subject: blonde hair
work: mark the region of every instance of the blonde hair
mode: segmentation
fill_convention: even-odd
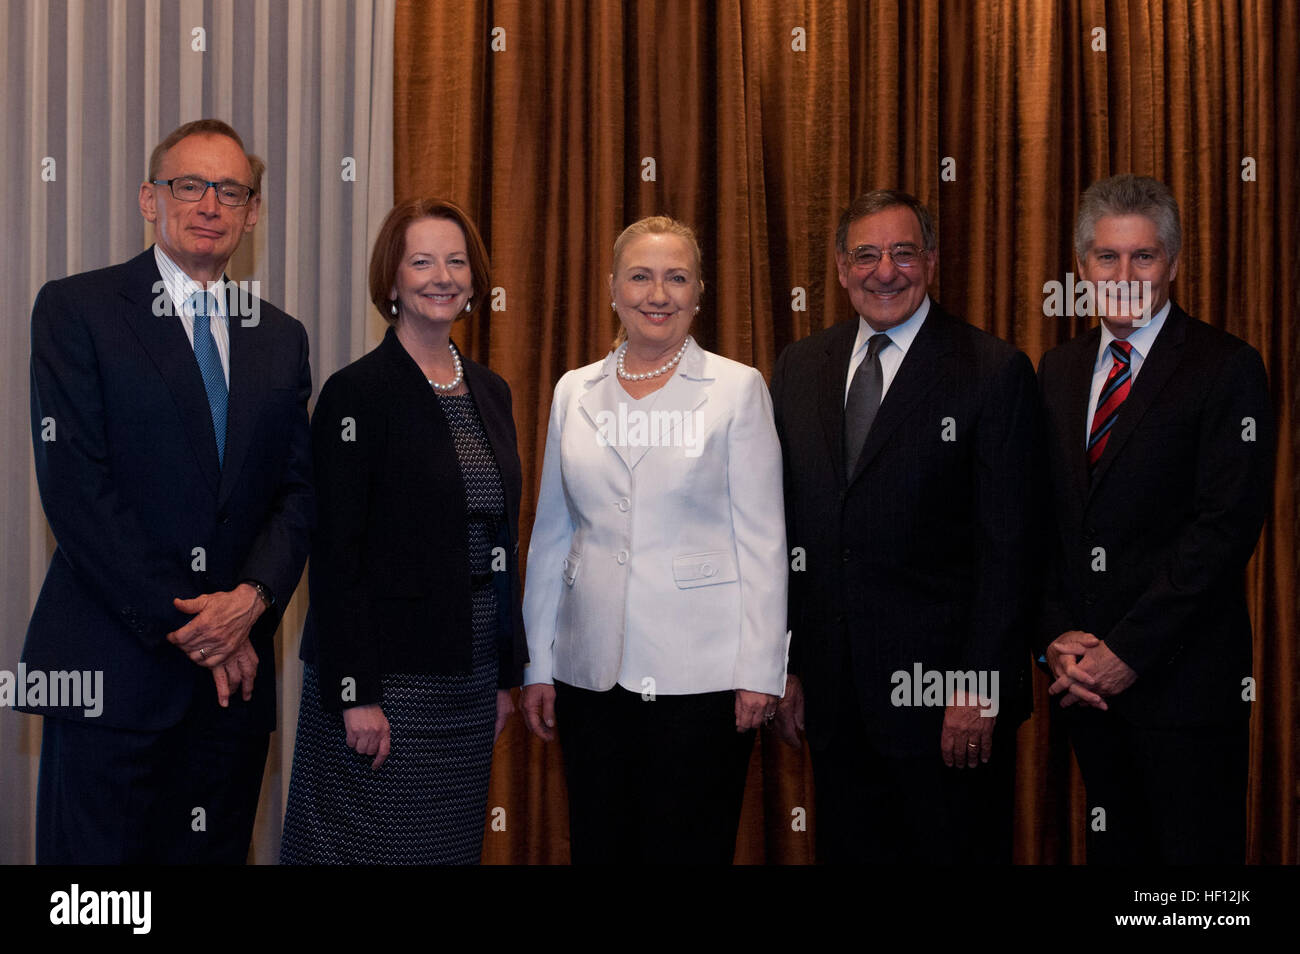
[[[656,215],[642,218],[627,226],[614,242],[612,273],[617,274],[619,263],[628,245],[635,239],[645,235],[666,234],[675,235],[685,241],[692,255],[697,282],[701,293],[703,289],[702,268],[702,254],[695,231],[685,223],[665,215]],[[626,331],[620,320],[617,333],[612,346],[616,350],[626,339]]]

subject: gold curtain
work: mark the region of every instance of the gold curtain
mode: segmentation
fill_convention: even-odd
[[[1111,0],[853,3],[842,0],[679,0],[438,3],[400,0],[395,26],[395,195],[440,195],[464,204],[482,228],[493,261],[494,310],[455,337],[511,383],[525,476],[521,547],[528,543],[552,386],[565,370],[603,357],[615,330],[607,286],[613,240],[626,223],[646,214],[669,213],[696,226],[704,249],[706,292],[695,335],[705,347],[769,372],[784,345],[853,314],[835,276],[831,236],[839,211],[860,190],[890,185],[914,192],[937,213],[940,235],[939,301],[974,324],[1015,343],[1032,358],[1085,329],[1085,320],[1043,317],[1044,284],[1073,270],[1071,231],[1077,197],[1092,180],[1121,171],[1149,174],[1169,183],[1183,208],[1185,239],[1174,298],[1192,313],[1253,343],[1267,363],[1281,425],[1274,512],[1247,574],[1256,636],[1249,812],[1251,861],[1296,861],[1295,331],[1283,310],[1300,299],[1300,217],[1293,182],[1300,165],[1297,130],[1297,7],[1292,3]],[[565,789],[557,745],[543,746],[515,720],[503,736],[494,762],[485,863],[562,863],[568,860]],[[1068,747],[1048,726],[1046,684],[1039,675],[1037,713],[1021,730],[1015,858],[1026,863],[1080,862],[1083,854],[1083,793]],[[796,863],[812,860],[812,785],[809,759],[764,736],[756,746],[736,860]]]

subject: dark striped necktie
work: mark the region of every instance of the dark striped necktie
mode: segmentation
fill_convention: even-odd
[[[1131,343],[1115,340],[1110,343],[1109,350],[1114,360],[1098,400],[1087,444],[1087,453],[1089,469],[1095,468],[1102,455],[1120,409],[1129,394],[1131,382]]]

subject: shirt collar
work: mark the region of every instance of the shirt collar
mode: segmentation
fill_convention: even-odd
[[[883,332],[889,337],[891,343],[897,346],[905,355],[927,317],[931,302],[927,294],[922,302],[909,318],[898,325]],[[870,339],[877,333],[859,314],[859,324],[853,352],[854,355],[866,348]]]
[[[156,242],[154,246],[155,261],[173,306],[172,315],[190,314],[188,302],[193,293],[204,289],[204,285],[188,276],[173,259],[164,252]],[[210,316],[226,318],[226,296],[217,292],[215,286],[210,300],[216,304]],[[223,282],[227,278],[223,274]]]
[[[1145,361],[1171,309],[1171,300],[1167,300],[1158,313],[1144,326],[1134,329],[1125,340],[1130,344],[1132,351],[1136,353],[1139,359]],[[1109,365],[1108,349],[1111,343],[1117,339],[1103,321],[1100,325],[1101,337],[1096,366]]]

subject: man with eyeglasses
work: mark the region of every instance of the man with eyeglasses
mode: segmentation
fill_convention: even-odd
[[[1260,353],[1244,341],[1190,317],[1169,298],[1178,269],[1182,235],[1178,205],[1166,185],[1147,177],[1120,175],[1096,182],[1084,193],[1075,222],[1077,268],[1085,283],[1113,283],[1111,292],[1094,294],[1100,325],[1044,355],[1039,372],[1048,430],[1052,507],[1048,578],[1039,641],[1060,707],[1052,707],[1071,737],[1087,790],[1086,812],[1071,820],[1074,831],[1086,833],[1089,864],[1244,864],[1249,718],[1252,698],[1252,640],[1243,573],[1271,507],[1275,421]]]
[[[777,734],[793,745],[806,729],[815,775],[817,857],[822,863],[1009,862],[1016,727],[1028,714],[1029,622],[1035,563],[1031,549],[1039,414],[1032,364],[1015,348],[949,314],[927,295],[939,263],[934,228],[926,207],[908,193],[880,189],[857,198],[841,216],[835,239],[838,277],[858,315],[788,346],[778,360],[771,389],[784,456],[788,541],[793,551],[788,622],[792,632],[787,688],[777,712]]]
[[[224,269],[242,239],[257,223],[263,162],[246,154],[238,134],[223,121],[201,120],[180,127],[155,147],[138,197],[141,213],[154,227],[155,245],[125,264],[49,282],[40,291],[32,315],[31,407],[35,460],[41,498],[57,547],[29,625],[23,656],[27,671],[102,673],[102,697],[92,709],[60,699],[29,699],[23,710],[44,716],[37,812],[36,861],[57,864],[156,863],[243,863],[247,857],[275,707],[273,633],[305,563],[314,516],[307,408],[311,388],[307,336],[301,324],[266,302],[231,293]]]

